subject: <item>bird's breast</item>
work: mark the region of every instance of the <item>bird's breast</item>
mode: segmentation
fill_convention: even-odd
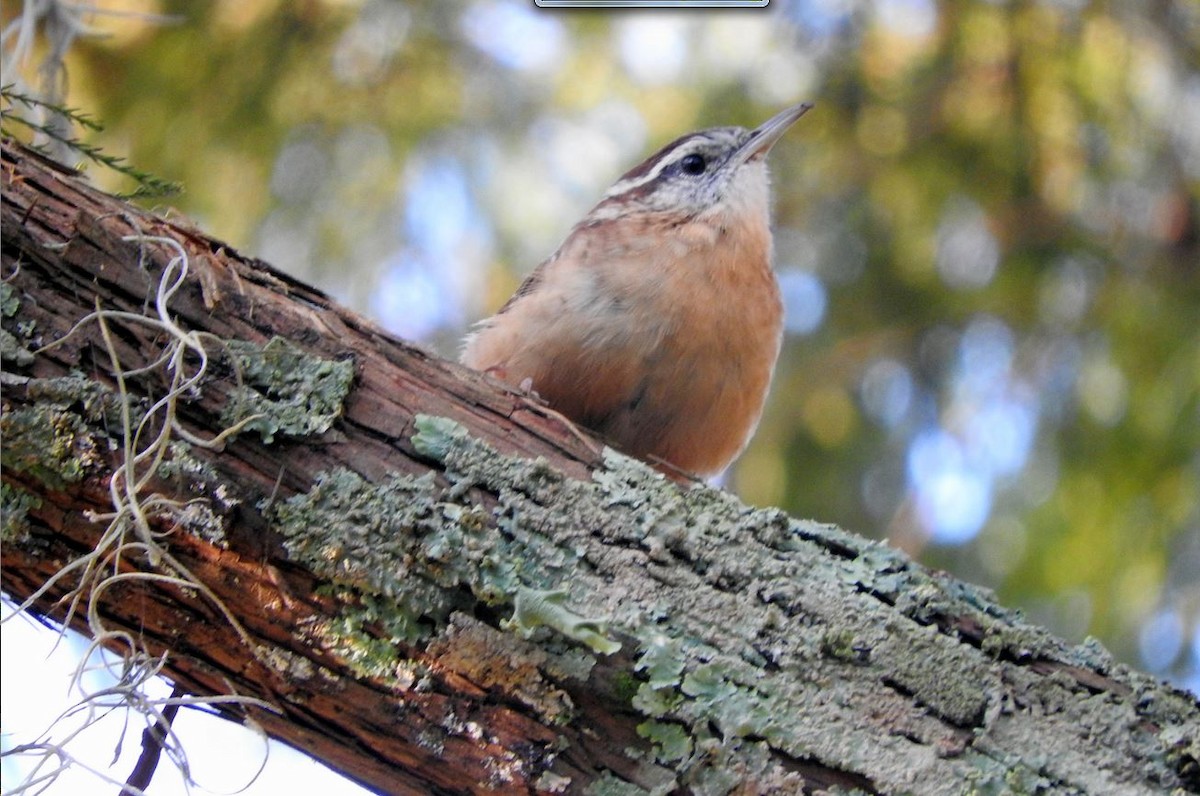
[[[760,417],[781,342],[783,310],[778,287],[771,266],[771,242],[765,228],[753,235],[707,225],[691,225],[661,238],[652,260],[636,270],[632,259],[607,273],[606,283],[597,287],[624,317],[629,349],[613,358],[639,361],[638,376],[627,401],[603,419],[600,428],[637,455],[653,454],[687,470],[708,474],[721,469],[740,452]]]
[[[683,469],[706,475],[720,471],[740,452],[758,422],[781,343],[782,304],[771,266],[771,242],[766,222],[732,227],[710,219],[615,230],[621,234],[603,235],[599,230],[577,229],[543,271],[536,284],[486,323],[468,341],[462,361],[518,385],[528,382],[554,409],[605,435],[624,451],[639,457],[657,457]]]

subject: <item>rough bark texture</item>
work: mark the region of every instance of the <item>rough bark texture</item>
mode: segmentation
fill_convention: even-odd
[[[584,439],[519,395],[396,339],[312,289],[189,228],[120,203],[33,154],[3,144],[3,406],[4,590],[19,601],[98,540],[123,446],[112,364],[94,320],[61,346],[39,352],[97,307],[146,315],[172,251],[144,236],[173,237],[187,252],[191,271],[168,305],[180,328],[209,331],[209,375],[175,407],[181,427],[208,438],[250,411],[260,416],[218,452],[178,441],[146,491],[198,502],[152,520],[170,554],[238,618],[250,644],[198,590],[130,579],[105,590],[99,608],[107,624],[132,631],[152,651],[170,650],[169,675],[194,693],[258,695],[279,711],[252,710],[266,730],[382,793],[799,793],[834,788],[886,794],[1200,792],[1200,707],[1194,698],[1116,663],[1097,645],[1069,646],[997,604],[985,591],[922,568],[892,550],[829,527],[746,506],[724,492],[680,483]],[[154,363],[166,337],[156,328],[113,317],[107,323],[125,371]],[[165,392],[162,367],[125,379],[136,416]],[[61,617],[54,600],[73,584],[67,577],[34,608]],[[152,566],[128,555],[126,571]]]

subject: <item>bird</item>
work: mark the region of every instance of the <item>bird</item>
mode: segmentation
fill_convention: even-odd
[[[537,396],[568,419],[594,431],[624,453],[706,479],[720,473],[745,449],[760,419],[782,342],[783,304],[774,272],[767,159],[770,149],[812,105],[803,103],[784,109],[753,130],[731,125],[700,130],[676,138],[620,177],[549,258],[535,268],[498,312],[476,324],[464,340],[460,362]]]

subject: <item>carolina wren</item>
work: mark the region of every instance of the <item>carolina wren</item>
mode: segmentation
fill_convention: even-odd
[[[538,393],[555,411],[603,435],[627,454],[664,461],[677,468],[705,476],[720,472],[742,451],[758,423],[781,345],[783,307],[772,267],[767,152],[811,105],[801,104],[782,111],[757,128],[719,127],[683,135],[622,176],[585,218],[576,224],[557,251],[533,271],[497,314],[481,322],[466,339],[461,360],[466,365]]]

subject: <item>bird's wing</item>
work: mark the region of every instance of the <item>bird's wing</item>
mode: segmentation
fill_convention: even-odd
[[[546,267],[554,258],[552,257],[538,265],[522,282],[513,294],[497,312],[497,315],[505,313],[521,298],[534,292],[543,281]]]

